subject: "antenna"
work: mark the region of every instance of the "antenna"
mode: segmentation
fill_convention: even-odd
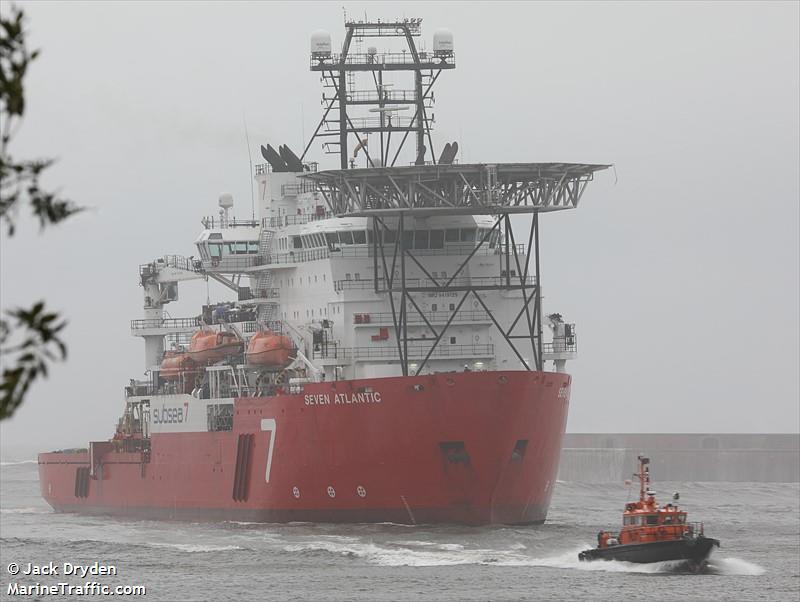
[[[369,20],[357,21],[348,18],[345,11],[346,34],[339,53],[333,54],[329,35],[319,31],[312,35],[311,72],[321,72],[326,110],[300,157],[304,158],[314,140],[319,139],[326,154],[339,155],[341,170],[348,169],[354,141],[356,145],[367,135],[374,134],[380,139],[379,144],[371,149],[363,148],[368,166],[395,166],[408,139],[413,147],[414,165],[423,166],[427,161],[437,164],[431,132],[433,128],[434,85],[443,71],[455,68],[452,33],[447,30],[437,30],[433,37],[433,52],[418,51],[422,19]],[[396,40],[402,43],[400,51],[378,52],[378,46],[368,46],[365,54],[360,45],[367,39],[381,38],[388,46]],[[384,75],[389,72],[397,82],[383,82]],[[406,111],[408,116],[401,117],[394,112]],[[389,87],[389,83],[398,83],[398,88]]]
[[[243,120],[247,147],[248,153],[250,170],[249,171],[249,177],[251,192],[251,208],[252,220],[255,220],[255,204],[254,199],[253,176],[253,164],[248,132],[246,122],[245,115],[243,111]]]

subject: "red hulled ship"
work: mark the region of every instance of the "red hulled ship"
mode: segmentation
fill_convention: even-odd
[[[195,242],[199,258],[169,255],[139,267],[145,317],[131,322],[131,333],[144,339],[146,380],[132,380],[125,390],[125,406],[113,437],[81,449],[39,454],[41,494],[58,511],[201,520],[520,524],[543,522],[553,493],[572,380],[564,366],[576,353],[575,328],[558,314],[543,314],[539,254],[539,214],[576,207],[594,173],[608,166],[558,163],[459,164],[457,142],[445,144],[438,155],[433,151],[432,89],[441,72],[455,68],[452,33],[436,31],[431,52],[420,47],[421,19],[391,22],[348,22],[340,53],[333,53],[330,34],[317,31],[311,41],[311,70],[322,75],[325,111],[317,129],[300,157],[285,145],[260,147],[266,163],[255,167],[259,219],[229,218],[234,199],[221,194],[219,215],[202,219],[203,230]],[[168,318],[163,306],[178,299],[178,283],[211,279],[232,290],[235,300],[205,305],[198,316]],[[339,159],[338,169],[321,170],[306,157],[315,140]],[[514,213],[528,219],[528,229],[510,225]],[[361,47],[380,38],[391,48]],[[545,325],[553,337],[544,341]],[[408,74],[413,83],[400,87]]]

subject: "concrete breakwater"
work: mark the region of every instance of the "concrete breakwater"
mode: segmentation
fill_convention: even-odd
[[[651,470],[656,481],[720,481],[743,482],[800,482],[800,434],[600,434],[569,433],[564,436],[558,479],[565,481],[604,482],[621,482],[631,477],[636,465],[636,455],[643,453],[651,458]]]

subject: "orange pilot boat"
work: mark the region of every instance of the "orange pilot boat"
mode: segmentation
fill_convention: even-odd
[[[282,367],[287,365],[291,361],[291,357],[295,350],[295,346],[289,337],[270,331],[259,331],[251,338],[247,348],[246,359],[247,364],[252,365],[257,365],[269,367]]]
[[[188,355],[194,362],[203,365],[210,364],[224,359],[227,357],[241,352],[243,345],[242,341],[233,333],[225,331],[216,331],[207,329],[203,329],[194,333],[189,344]]]
[[[656,503],[655,492],[650,487],[649,458],[639,455],[639,473],[633,476],[640,478],[640,501],[626,503],[623,515],[623,527],[618,534],[602,531],[598,532],[598,547],[580,552],[579,557],[580,561],[605,560],[614,560],[638,563],[648,563],[668,561],[686,561],[690,570],[697,572],[704,568],[713,549],[720,546],[719,540],[705,537],[703,523],[687,523],[687,513],[677,506],[679,494],[673,494],[673,502],[660,506]]]

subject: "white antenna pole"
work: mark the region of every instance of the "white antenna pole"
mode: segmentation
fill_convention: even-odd
[[[252,220],[255,220],[255,205],[254,198],[253,175],[253,164],[248,132],[246,122],[245,115],[243,111],[243,120],[245,132],[247,149],[248,153],[250,170],[249,171],[249,177],[251,192],[251,210]]]

